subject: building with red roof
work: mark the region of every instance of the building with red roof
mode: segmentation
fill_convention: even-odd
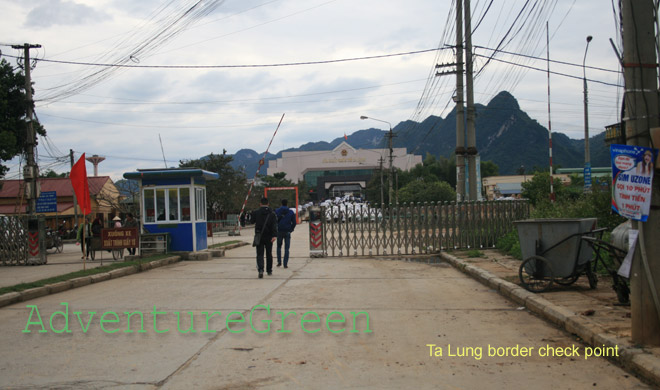
[[[39,178],[41,192],[55,192],[57,199],[57,212],[45,213],[47,224],[53,228],[56,228],[56,219],[60,223],[64,220],[69,228],[75,224],[74,217],[77,210],[79,220],[83,219],[77,204],[74,210],[73,188],[69,178]],[[99,176],[95,177],[89,176],[88,180],[92,210],[92,217],[100,216],[107,224],[114,216],[119,214],[118,207],[120,199],[120,193],[109,176]],[[25,214],[27,201],[24,192],[25,186],[23,180],[0,180],[0,214],[9,215],[18,215]]]

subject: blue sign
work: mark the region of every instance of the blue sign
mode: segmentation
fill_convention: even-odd
[[[590,162],[586,162],[584,166],[584,185],[585,189],[590,189],[592,186],[591,164]]]
[[[41,194],[37,200],[36,207],[36,212],[38,213],[53,212],[57,212],[57,202],[56,191],[48,191],[46,192],[41,192]]]

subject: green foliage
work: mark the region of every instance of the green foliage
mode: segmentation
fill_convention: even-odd
[[[193,167],[202,169],[219,174],[219,179],[207,182],[207,206],[209,209],[209,216],[215,219],[219,219],[228,213],[237,213],[241,209],[247,189],[247,181],[242,171],[235,170],[230,164],[232,157],[228,156],[224,153],[220,155],[213,153],[200,159],[180,161],[180,167],[192,168]]]
[[[258,208],[260,199],[263,194],[266,187],[293,187],[297,186],[294,182],[286,178],[286,173],[280,172],[281,173],[276,173],[272,176],[266,176],[260,177],[261,184],[253,189],[253,194],[258,195],[249,200],[248,205],[250,210]],[[289,208],[295,208],[296,204],[295,195],[295,190],[280,190],[276,191],[270,191],[268,194],[270,208],[277,209],[281,204],[281,199],[287,199]],[[301,189],[299,186],[299,197]]]
[[[536,172],[531,180],[522,183],[522,197],[530,200],[530,203],[534,206],[544,201],[549,201],[550,197],[550,176],[549,172]],[[553,188],[556,198],[558,199],[562,198],[566,190],[559,178],[553,178]]]
[[[26,143],[27,125],[25,119],[27,112],[27,97],[25,91],[25,77],[19,72],[15,72],[11,65],[3,59],[0,62],[0,162],[11,160],[12,158],[25,151]],[[33,124],[36,134],[45,135],[45,129],[35,120]],[[0,163],[0,179],[4,176],[9,169],[4,165]]]
[[[440,157],[438,158],[428,152],[422,164],[418,164],[407,172],[398,170],[399,203],[410,202],[411,197],[409,196],[412,189],[427,191],[438,191],[442,193],[442,201],[451,201],[455,200],[455,192],[453,198],[450,199],[446,197],[446,191],[440,189],[439,185],[431,185],[430,183],[440,182],[447,183],[452,190],[456,187],[456,168],[455,155],[450,158]],[[367,198],[373,201],[380,202],[380,170],[375,170],[371,180],[367,186]],[[493,176],[498,175],[499,168],[496,164],[490,161],[482,161],[481,165],[482,177]],[[388,173],[385,168],[383,173],[384,203],[389,203],[388,192],[389,185],[388,178]],[[437,201],[441,200],[432,198],[439,195],[428,194],[411,198],[416,199],[430,199],[428,200],[414,200],[415,202],[422,201]],[[418,184],[411,184],[420,182],[427,183],[423,188]],[[402,193],[406,194],[402,199]]]
[[[608,185],[603,186],[593,186],[591,194],[582,194],[577,198],[573,198],[569,196],[559,197],[555,203],[552,203],[548,200],[544,200],[538,203],[531,213],[531,218],[581,218],[594,217],[598,219],[598,226],[611,230],[621,223],[625,221],[625,218],[611,212],[611,193]]]
[[[41,173],[40,174],[39,176],[43,178],[63,178],[67,177],[67,173],[62,173],[58,174],[52,170],[50,170],[50,169],[46,171]]]
[[[499,166],[492,161],[481,161],[480,165],[481,173],[481,177],[484,178],[494,176],[498,176],[499,174]]]
[[[415,180],[399,190],[399,203],[438,202],[452,201],[456,199],[456,194],[452,187],[447,182],[435,181],[427,182],[423,180]]]
[[[517,259],[522,260],[522,254],[519,240],[517,230],[513,230],[504,236],[497,240],[496,244],[496,248]]]

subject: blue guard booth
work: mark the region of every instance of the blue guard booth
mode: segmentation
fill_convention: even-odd
[[[191,168],[175,169],[147,169],[124,173],[124,178],[139,181],[140,185],[141,205],[140,204],[142,226],[146,233],[168,233],[170,237],[170,251],[198,251],[207,249],[206,210],[206,181],[219,179],[218,174],[200,169]]]

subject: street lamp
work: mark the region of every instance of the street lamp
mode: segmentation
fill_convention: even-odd
[[[586,57],[589,45],[592,39],[590,35],[586,37],[586,44],[582,67],[583,67],[583,82],[584,104],[584,123],[585,141],[584,172],[583,176],[584,180],[584,192],[586,193],[591,192],[591,165],[590,161],[588,115],[588,94],[586,72]]]
[[[393,135],[392,130],[392,126],[390,122],[378,119],[371,117],[364,116],[360,116],[361,120],[371,119],[372,120],[381,122],[389,124],[389,150],[390,154],[389,159],[389,172],[388,176],[389,186],[389,203],[392,203],[394,199],[393,192],[392,178],[393,174],[393,154],[392,141]],[[382,199],[381,202],[382,204]]]

